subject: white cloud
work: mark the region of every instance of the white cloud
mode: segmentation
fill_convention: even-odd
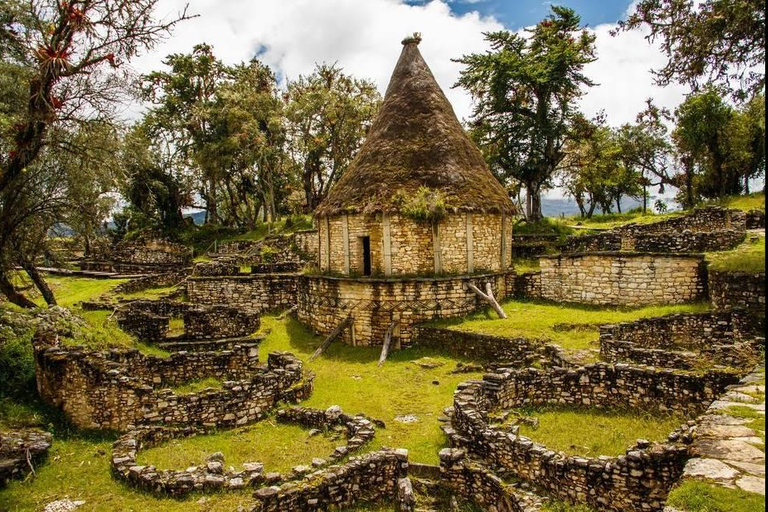
[[[189,13],[201,14],[199,18],[179,24],[171,37],[149,54],[135,60],[133,64],[137,71],[144,72],[160,68],[162,59],[169,53],[190,52],[194,44],[206,42],[213,46],[215,54],[229,64],[249,59],[258,51],[261,60],[289,79],[312,72],[316,62],[336,62],[348,72],[362,78],[372,79],[383,94],[402,47],[399,42],[410,33],[421,32],[423,39],[419,49],[460,117],[468,117],[471,106],[470,98],[463,90],[451,89],[458,77],[461,66],[450,60],[468,53],[484,51],[487,46],[481,32],[503,29],[497,20],[472,12],[459,17],[452,13],[447,3],[437,0],[421,5],[410,5],[400,0],[229,0],[190,0]],[[181,0],[161,0],[158,14],[170,16],[181,9],[185,2]]]
[[[654,85],[650,69],[659,69],[665,64],[666,58],[656,45],[651,45],[644,38],[646,32],[639,30],[622,32],[614,38],[608,32],[617,26],[607,24],[598,26],[591,31],[596,35],[597,60],[585,67],[585,74],[598,84],[588,90],[587,94],[582,98],[581,107],[586,114],[592,116],[602,109],[606,112],[608,123],[615,126],[628,122],[633,122],[637,113],[645,108],[645,100],[649,97],[654,98],[655,104],[672,110],[681,103],[689,90],[687,86],[675,85],[661,87]]]

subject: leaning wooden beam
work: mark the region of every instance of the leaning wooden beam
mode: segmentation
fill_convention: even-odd
[[[484,293],[472,283],[467,284],[468,288],[474,292],[483,299],[488,302],[502,319],[506,319],[507,316],[495,298],[493,294],[490,282],[486,282],[486,289],[487,293]]]
[[[321,345],[312,355],[309,360],[311,361],[315,359],[321,355],[340,334],[346,327],[350,326],[354,318],[350,315],[345,318],[342,322],[340,322],[328,336]]]
[[[385,362],[389,352],[394,328],[398,322],[395,319],[389,326],[385,336],[385,338],[380,357],[378,362],[378,366],[381,367]]]
[[[289,309],[280,314],[276,319],[281,320],[290,315],[298,310],[298,304],[294,305]]]

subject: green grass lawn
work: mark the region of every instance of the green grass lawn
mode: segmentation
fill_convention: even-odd
[[[765,497],[758,494],[751,493],[738,489],[730,489],[694,480],[685,480],[682,484],[671,491],[667,500],[667,504],[685,512],[765,512]]]
[[[143,299],[150,300],[156,300],[177,290],[178,286],[166,286],[164,287],[152,288],[133,293],[125,294],[121,295],[124,299],[133,300]]]
[[[709,269],[717,271],[746,272],[752,273],[765,272],[765,236],[759,236],[753,242],[748,235],[747,240],[733,250],[729,251],[707,253],[706,258],[709,262]]]
[[[541,302],[511,300],[503,303],[502,307],[509,318],[501,319],[492,311],[477,312],[464,319],[443,320],[433,323],[435,325],[463,331],[510,337],[523,337],[543,340],[557,344],[566,349],[575,350],[598,348],[599,329],[597,325],[631,321],[643,318],[682,312],[704,312],[710,307],[705,303],[698,303],[668,306],[649,306],[635,309],[619,308],[606,308],[582,305],[572,305]]]
[[[581,456],[596,457],[601,455],[616,456],[624,454],[626,449],[635,444],[637,439],[645,439],[651,441],[665,441],[668,435],[687,419],[677,415],[635,410],[608,410],[561,406],[535,407],[515,410],[524,416],[539,418],[539,425],[535,429],[526,423],[521,425],[520,434],[529,438],[553,450]]]
[[[276,423],[272,417],[253,425],[208,435],[202,435],[170,441],[162,446],[139,452],[137,462],[143,465],[154,465],[161,469],[171,469],[182,470],[190,466],[197,466],[205,463],[206,457],[216,452],[222,452],[225,458],[225,467],[234,466],[237,470],[246,462],[263,462],[265,473],[274,471],[285,473],[297,465],[309,465],[314,457],[325,458],[333,452],[336,446],[346,444],[345,438],[335,441],[326,434],[309,436],[309,430],[296,425]]]
[[[765,211],[765,194],[762,192],[758,192],[747,195],[733,196],[727,198],[723,200],[717,201],[717,204],[746,211],[753,210],[758,210]]]

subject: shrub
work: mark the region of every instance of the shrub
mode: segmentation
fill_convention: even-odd
[[[395,202],[400,208],[400,212],[405,216],[417,222],[424,223],[434,223],[438,222],[446,216],[448,208],[446,197],[442,192],[421,186],[414,195],[408,197],[404,192],[400,191],[395,197]]]

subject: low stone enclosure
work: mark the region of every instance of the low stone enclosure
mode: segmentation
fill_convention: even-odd
[[[268,485],[302,478],[309,472],[346,458],[350,454],[358,450],[374,437],[376,431],[371,421],[362,416],[351,416],[343,413],[340,408],[334,406],[325,411],[300,407],[294,407],[278,410],[276,418],[278,422],[297,424],[318,430],[329,430],[339,426],[344,432],[347,444],[336,448],[326,459],[314,458],[311,465],[295,467],[290,474],[264,473],[264,465],[258,462],[244,463],[242,471],[224,470],[224,456],[220,452],[207,457],[206,463],[183,470],[159,470],[151,466],[141,466],[135,462],[139,451],[174,439],[207,434],[206,429],[189,427],[144,426],[128,432],[114,443],[112,452],[111,465],[114,474],[131,485],[155,493],[180,497],[192,492],[231,490]]]
[[[256,271],[276,271],[273,266],[281,267],[293,271],[299,270],[303,265],[308,264],[318,265],[320,240],[318,230],[301,230],[290,234],[270,235],[260,240],[254,241],[247,240],[224,242],[217,244],[214,251],[208,254],[217,260],[228,260],[238,265],[249,265],[253,267],[263,267]]]
[[[176,353],[167,358],[145,355],[136,350],[91,351],[80,347],[65,347],[39,336],[34,343],[37,386],[38,392],[45,401],[61,409],[72,423],[78,427],[126,431],[140,425],[161,423],[168,426],[230,427],[249,423],[262,418],[280,401],[297,401],[311,394],[314,376],[303,370],[302,362],[291,354],[277,352],[269,354],[267,365],[259,365],[258,348],[255,344],[236,345],[233,349],[216,352]],[[224,381],[221,389],[207,389],[197,393],[178,394],[169,388],[211,377]]]
[[[178,344],[186,341],[213,340],[232,338],[244,338],[250,336],[258,330],[260,325],[260,315],[257,311],[219,304],[203,305],[165,300],[137,300],[123,305],[118,312],[117,320],[119,327],[143,341],[152,342],[161,342]],[[184,334],[172,338],[168,336],[171,317],[183,318]]]
[[[554,368],[549,370],[525,369],[486,374],[481,382],[475,381],[460,385],[455,395],[450,426],[443,427],[453,447],[464,448],[469,455],[483,461],[491,470],[525,480],[550,495],[573,503],[585,503],[596,508],[615,510],[662,510],[668,490],[679,478],[689,454],[688,445],[692,439],[691,425],[686,424],[670,434],[667,443],[658,444],[640,440],[622,456],[591,458],[567,455],[553,451],[525,437],[511,433],[489,422],[489,413],[523,406],[566,405],[581,407],[616,407],[655,411],[673,411],[691,416],[699,414],[730,384],[737,382],[739,377],[731,372],[709,372],[699,375],[674,370],[599,363],[574,369]]]
[[[760,320],[742,310],[689,314],[676,314],[611,325],[600,326],[600,358],[607,362],[629,362],[669,368],[691,369],[707,365],[716,364],[738,368],[752,367],[759,360],[761,347],[764,347],[764,326]]]
[[[756,313],[764,318],[766,305],[765,292],[765,273],[726,272],[709,271],[709,298],[713,306],[717,309],[723,309],[740,307]]]

